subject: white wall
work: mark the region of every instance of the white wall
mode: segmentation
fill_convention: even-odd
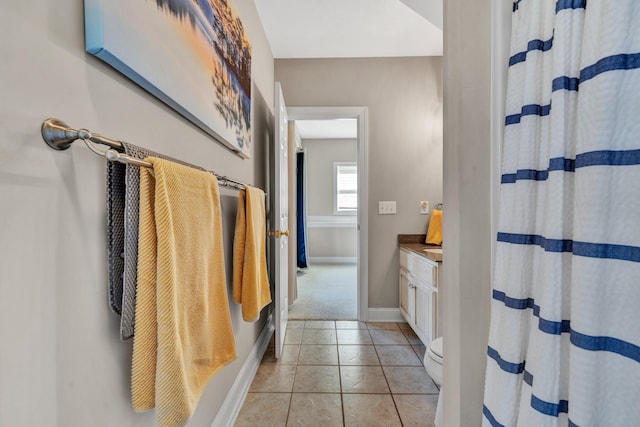
[[[482,422],[482,408],[488,336],[491,287],[492,253],[495,237],[495,225],[496,189],[499,178],[499,148],[504,120],[504,103],[510,20],[512,3],[501,0],[485,0],[474,2],[451,0],[444,2],[444,167],[444,197],[445,211],[443,228],[444,244],[443,277],[442,281],[444,354],[444,425],[451,427],[479,426]]]
[[[307,238],[308,256],[312,258],[317,257],[329,258],[338,257],[356,258],[357,254],[357,232],[355,225],[351,228],[342,228],[331,227],[331,219],[334,215],[334,162],[357,162],[357,149],[356,140],[335,139],[331,140],[323,139],[303,139],[302,144],[305,150],[307,189],[306,194],[308,210],[308,234]],[[351,216],[339,215],[336,220],[351,220],[355,223],[356,219],[355,214]]]
[[[429,200],[434,205],[442,199],[442,57],[423,57],[416,58],[312,59],[276,59],[276,80],[282,83],[285,98],[289,107],[356,106],[367,106],[369,127],[369,204],[368,267],[369,308],[398,308],[398,261],[397,234],[426,234],[428,216],[419,214],[419,200]],[[397,200],[397,215],[378,216],[378,204],[379,200]]]
[[[105,162],[78,143],[63,153],[47,148],[40,137],[40,123],[50,115],[114,138],[126,140],[259,186],[264,186],[266,145],[273,126],[273,60],[252,0],[238,0],[234,2],[253,44],[253,124],[254,158],[246,161],[239,158],[122,75],[84,51],[83,2],[68,0],[36,0],[28,2],[0,2],[0,243],[0,426],[154,426],[153,413],[137,414],[132,411],[129,394],[130,382],[131,342],[119,342],[118,319],[110,310],[107,302],[105,232]],[[240,357],[216,375],[205,390],[190,426],[209,426],[263,326],[265,318],[254,324],[243,323],[237,306],[232,303],[232,318]],[[238,192],[222,189],[225,254],[228,275]]]

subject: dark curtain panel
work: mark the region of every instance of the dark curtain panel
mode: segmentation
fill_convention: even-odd
[[[296,219],[297,219],[297,268],[307,268],[306,233],[306,216],[304,208],[305,204],[304,159],[304,152],[298,152],[296,156],[297,166],[296,172],[297,194]]]

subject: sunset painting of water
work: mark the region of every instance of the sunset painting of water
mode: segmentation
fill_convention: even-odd
[[[219,141],[247,159],[251,154],[251,45],[243,26],[234,9],[231,0],[85,0],[85,18],[86,50],[100,58],[152,93]]]

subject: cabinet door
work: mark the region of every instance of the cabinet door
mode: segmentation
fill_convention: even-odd
[[[416,333],[422,340],[426,347],[431,342],[436,336],[436,311],[437,291],[421,282],[416,280],[414,289],[415,291],[415,325]]]
[[[400,269],[399,282],[399,298],[400,302],[399,304],[401,313],[410,325],[413,323],[412,315],[413,311],[411,308],[410,300],[414,300],[410,296],[412,290],[411,277],[408,271],[401,267]]]

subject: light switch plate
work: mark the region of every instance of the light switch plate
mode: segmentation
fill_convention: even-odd
[[[392,215],[396,214],[396,201],[379,201],[379,212],[378,210],[379,215]]]
[[[429,201],[421,201],[419,205],[420,209],[420,213],[421,215],[425,215],[429,213]]]

